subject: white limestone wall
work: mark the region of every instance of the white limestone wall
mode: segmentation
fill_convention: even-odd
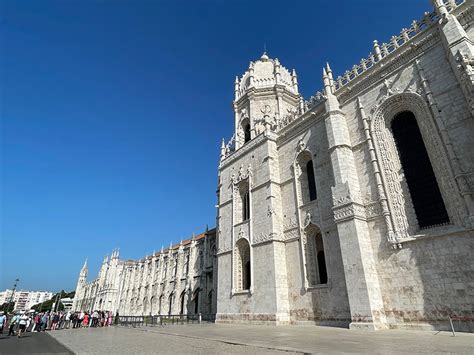
[[[446,320],[449,313],[470,315],[474,306],[474,263],[471,255],[474,250],[474,232],[461,222],[452,227],[440,227],[428,233],[429,237],[403,243],[402,249],[392,250],[387,240],[387,228],[380,213],[376,217],[369,219],[369,232],[373,249],[377,263],[377,271],[382,291],[385,311],[388,327],[423,327],[428,325],[442,328],[447,326]],[[440,42],[438,42],[399,69],[385,76],[386,82],[380,80],[359,95],[369,117],[379,103],[387,98],[387,84],[393,95],[409,92],[418,92],[426,101],[415,59],[419,59],[419,64],[423,69],[441,118],[445,126],[461,169],[466,175],[473,189],[474,155],[474,122],[469,112],[465,99]],[[377,199],[377,191],[361,121],[356,102],[353,98],[342,106],[348,121],[363,201],[369,202]],[[456,213],[466,216],[466,210],[448,211],[450,216]],[[418,120],[434,120],[430,117],[417,117]],[[439,183],[441,171],[434,170]],[[469,324],[463,323],[460,327],[469,327]],[[431,145],[425,141],[428,151]],[[442,190],[443,198],[448,194]],[[424,135],[425,140],[431,138]],[[460,196],[458,200],[463,204]]]

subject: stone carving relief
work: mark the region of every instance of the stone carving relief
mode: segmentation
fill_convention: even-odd
[[[279,241],[284,240],[276,233],[272,233],[266,234],[262,232],[254,239],[253,244],[253,245],[260,244],[266,242],[275,241]]]
[[[252,168],[250,164],[245,169],[243,165],[240,165],[240,166],[237,173],[232,173],[231,178],[231,182],[233,186],[234,190],[235,190],[237,184],[244,180],[248,179],[252,174]]]
[[[270,217],[275,213],[275,211],[271,205],[269,205],[268,208],[267,212],[267,216]]]
[[[290,230],[291,229],[297,228],[298,226],[296,219],[296,217],[291,217],[289,218],[285,218],[283,224],[283,230],[286,231]]]

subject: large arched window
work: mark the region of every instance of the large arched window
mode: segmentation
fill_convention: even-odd
[[[236,258],[236,265],[235,269],[236,273],[236,290],[238,291],[249,290],[251,286],[251,273],[250,250],[250,246],[248,242],[245,238],[241,238],[237,243],[235,248]]]
[[[436,225],[449,223],[449,219],[431,163],[415,117],[413,113],[409,111],[405,111],[396,115],[391,124],[393,135],[399,154],[400,160],[417,219],[420,228],[425,228]]]
[[[328,279],[323,241],[321,231],[315,225],[309,225],[305,231],[306,239],[306,262],[308,285],[311,287],[320,284],[327,284]]]
[[[194,308],[194,312],[195,314],[199,313],[199,298],[201,289],[198,288],[194,293],[193,296]]]
[[[185,312],[185,291],[183,291],[180,296],[180,315],[183,315]]]

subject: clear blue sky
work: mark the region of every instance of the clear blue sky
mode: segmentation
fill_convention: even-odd
[[[231,106],[234,78],[246,70],[248,62],[261,56],[265,42],[270,56],[279,58],[284,66],[297,69],[301,91],[306,99],[321,87],[322,66],[329,60],[335,74],[340,74],[369,54],[373,40],[385,41],[432,8],[428,0],[262,1],[91,1],[32,1],[0,0],[0,25],[1,207],[0,289],[10,287],[17,276],[20,280],[19,287],[24,289],[73,290],[85,257],[89,258],[90,278],[94,277],[104,256],[119,246],[123,258],[140,258],[156,250],[214,225],[218,158],[221,138],[232,136],[233,116]]]

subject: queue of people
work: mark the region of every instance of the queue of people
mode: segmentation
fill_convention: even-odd
[[[48,330],[53,331],[72,328],[73,329],[89,327],[104,327],[112,325],[113,319],[113,314],[109,311],[99,311],[95,310],[90,312],[74,312],[68,311],[52,312],[48,311],[44,312],[20,312],[12,314],[7,317],[3,312],[0,312],[0,334],[3,334],[4,328],[8,329],[8,335],[21,337],[24,332],[39,332]]]

